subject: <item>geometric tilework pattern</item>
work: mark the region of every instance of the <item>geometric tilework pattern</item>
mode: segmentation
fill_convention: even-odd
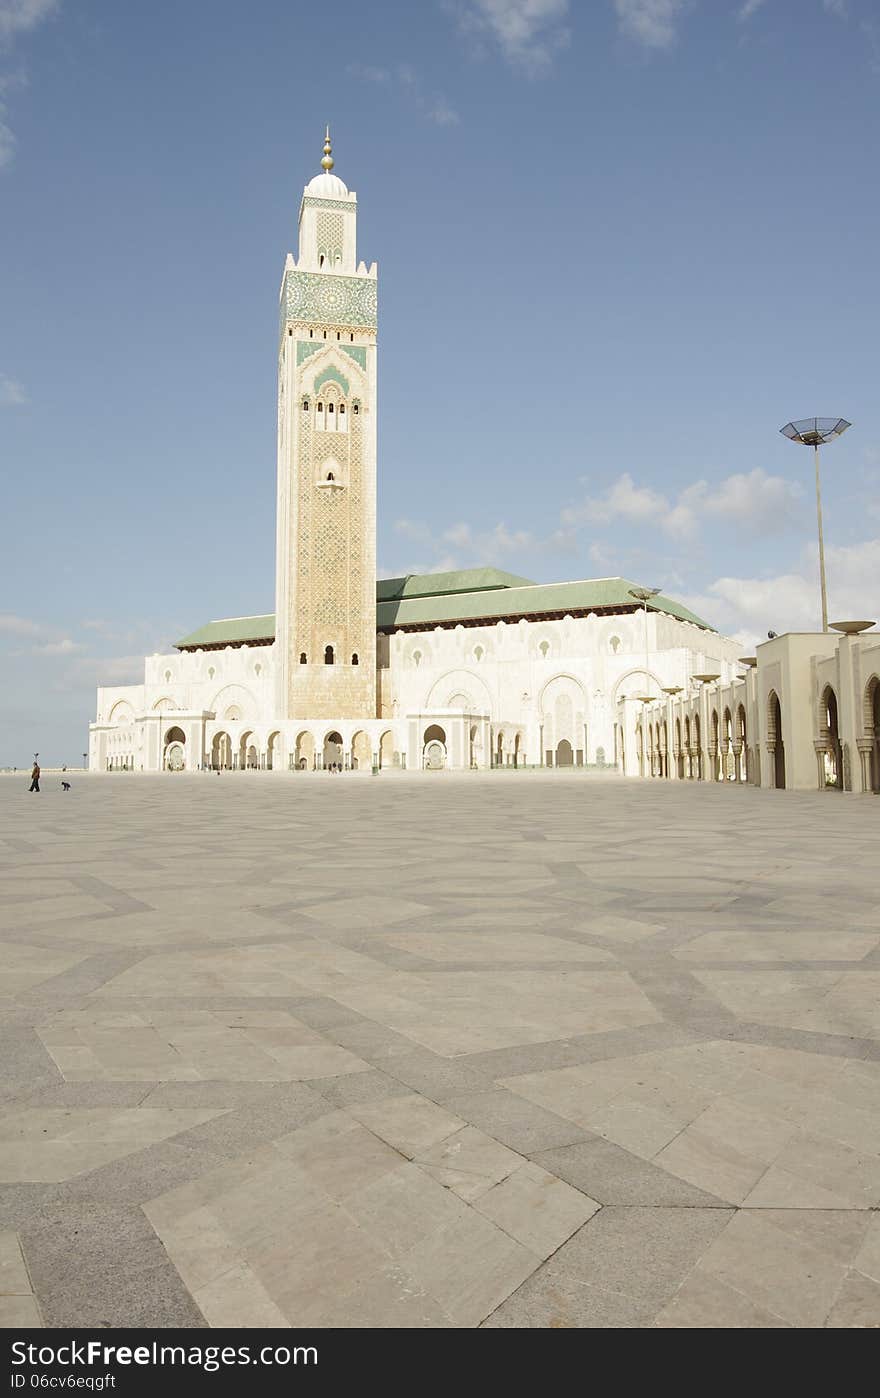
[[[40,797],[27,794],[28,776],[0,776],[0,934],[5,972],[0,1030],[0,1317],[6,1325],[763,1328],[877,1326],[880,1321],[880,900],[876,877],[877,809],[827,796],[683,783],[651,785],[583,772],[488,773],[104,776],[45,777]]]

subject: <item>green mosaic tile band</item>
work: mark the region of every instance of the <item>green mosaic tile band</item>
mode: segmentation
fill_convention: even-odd
[[[317,352],[321,349],[326,347],[326,342],[320,341],[319,342],[298,340],[297,345],[296,358],[297,366],[301,365],[310,355]]]
[[[330,274],[289,271],[285,274],[282,301],[282,319],[338,325],[355,325],[375,328],[377,323],[377,282],[371,278]]]
[[[340,345],[339,347],[357,363],[362,370],[366,371],[367,363],[367,357],[366,348],[362,346]]]

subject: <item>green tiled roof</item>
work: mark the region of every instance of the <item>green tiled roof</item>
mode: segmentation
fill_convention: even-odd
[[[377,628],[382,632],[404,627],[413,628],[497,621],[502,618],[531,618],[629,610],[639,605],[628,593],[636,585],[624,578],[607,578],[538,585],[491,568],[454,573],[423,575],[381,580],[377,584]],[[210,622],[177,643],[179,650],[272,642],[275,634],[274,614]],[[679,603],[659,593],[648,606],[710,631],[715,629]]]
[[[219,620],[210,622],[176,643],[178,649],[228,645],[240,645],[245,643],[270,642],[274,640],[275,632],[275,614]]]
[[[490,567],[483,568],[383,579],[377,580],[377,602],[381,603],[397,599],[479,592],[534,584],[529,579]]]
[[[377,623],[379,630],[485,620],[490,621],[502,618],[538,617],[550,614],[562,615],[595,610],[619,611],[640,605],[628,593],[636,584],[622,578],[606,578],[561,583],[512,586],[492,592],[443,595],[438,597],[405,597],[399,601],[379,601],[377,608]],[[678,602],[659,594],[650,602],[649,607],[709,630],[714,629]]]

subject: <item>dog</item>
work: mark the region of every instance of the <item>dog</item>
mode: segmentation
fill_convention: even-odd
[[[66,781],[62,781],[61,785],[63,791],[69,791],[71,788],[71,784]]]

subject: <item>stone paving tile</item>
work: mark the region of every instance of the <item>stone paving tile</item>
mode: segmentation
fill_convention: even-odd
[[[275,773],[237,780],[79,777],[65,805],[51,785],[38,805],[0,777],[0,941],[5,969],[0,1014],[0,1322],[13,1325],[237,1325],[736,1328],[875,1327],[880,1323],[880,899],[875,866],[880,807],[794,795],[783,804],[751,789],[594,779],[583,772],[300,780]]]

